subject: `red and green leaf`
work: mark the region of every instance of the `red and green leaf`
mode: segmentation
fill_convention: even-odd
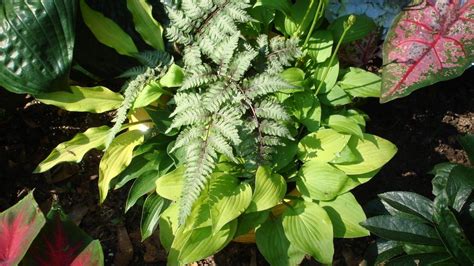
[[[461,75],[466,69],[470,67],[474,59],[474,0],[424,0],[422,4],[410,6],[398,16],[388,34],[384,46],[384,65],[382,77],[382,93],[381,102],[385,102],[408,95],[413,91],[440,81],[451,79]]]
[[[92,242],[92,238],[89,236],[71,221],[69,219],[58,206],[53,206],[47,216],[47,221],[40,233],[33,243],[25,258],[26,265],[57,266],[70,265],[82,251],[86,248],[88,244]]]
[[[0,265],[14,265],[18,264],[25,254],[33,241],[38,234],[45,223],[45,219],[36,202],[33,197],[33,193],[30,193],[17,204],[0,214]]]
[[[102,266],[104,265],[104,261],[102,248],[99,241],[98,240],[94,240],[77,256],[71,264],[70,266]]]

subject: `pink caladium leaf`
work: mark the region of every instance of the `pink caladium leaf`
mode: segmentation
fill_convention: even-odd
[[[401,13],[395,20],[393,25],[388,34],[384,46],[384,66],[382,76],[382,92],[381,103],[405,96],[418,89],[441,81],[451,79],[461,75],[466,69],[470,67],[474,60],[474,0],[424,0],[418,5],[414,4]]]
[[[102,266],[104,265],[104,261],[102,248],[99,241],[98,240],[94,240],[77,256],[71,264],[70,266]]]
[[[33,241],[38,234],[45,223],[45,218],[34,199],[32,191],[14,206],[5,211],[0,214],[0,265],[14,265],[18,264],[25,254]]]
[[[57,204],[54,204],[47,216],[47,221],[40,233],[31,246],[24,259],[25,265],[55,266],[70,265],[92,241],[92,238],[74,224],[60,208]]]

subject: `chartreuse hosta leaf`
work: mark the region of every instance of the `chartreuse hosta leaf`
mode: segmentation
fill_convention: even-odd
[[[169,204],[169,201],[161,197],[155,193],[150,193],[147,197],[143,205],[142,213],[141,217],[140,226],[141,236],[143,241],[152,235],[156,229],[158,225],[160,217],[163,211],[166,210]]]
[[[380,97],[381,85],[381,78],[377,75],[359,68],[350,67],[344,75],[341,80],[336,83],[346,92],[353,97]]]
[[[354,135],[359,137],[360,138],[364,138],[362,130],[358,124],[353,120],[348,117],[338,114],[334,114],[329,116],[328,121],[328,126],[337,131],[342,133],[346,133]]]
[[[273,173],[270,168],[265,166],[262,166],[257,169],[255,181],[255,189],[252,200],[249,207],[248,206],[247,212],[255,212],[259,211],[266,210],[273,207],[279,203],[283,198],[286,192],[287,188],[285,180],[281,175]]]
[[[0,86],[16,93],[29,93],[34,95],[45,92],[63,90],[69,87],[69,74],[74,48],[76,15],[76,1],[64,0],[51,1],[47,0],[24,1],[4,0],[0,2],[0,38],[1,42],[0,49]]]
[[[301,194],[316,200],[331,200],[341,193],[344,186],[348,179],[347,175],[342,171],[329,164],[330,163],[322,162],[314,159],[304,163],[298,174],[297,183],[297,187]]]
[[[341,134],[331,129],[321,129],[304,137],[300,142],[298,146],[298,156],[300,160],[305,161],[312,160],[316,160],[322,162],[328,162],[332,160],[336,157],[338,153],[342,151],[349,141],[352,136],[345,134]]]
[[[76,135],[70,140],[66,142],[59,144],[51,153],[47,158],[40,163],[34,171],[35,173],[39,173],[44,172],[50,169],[56,165],[60,163],[67,162],[80,162],[85,154],[92,149],[103,149],[104,147],[106,138],[108,133],[109,127],[105,126],[97,127],[90,128],[84,132]]]
[[[330,58],[327,59],[327,60],[322,63],[318,64],[313,74],[313,78],[315,82],[316,87],[318,87],[320,82],[322,82],[321,88],[319,93],[324,94],[324,93],[328,93],[331,89],[336,84],[339,74],[339,62],[337,58],[331,62]],[[323,77],[325,73],[325,72],[327,72],[325,79],[323,81]]]
[[[333,41],[332,32],[325,30],[318,30],[320,31],[315,31],[309,39],[306,49],[308,56],[313,59],[315,63],[322,63],[331,57],[332,53],[333,45]]]
[[[180,194],[181,194],[184,180],[184,173],[185,169],[184,164],[174,170],[159,178],[156,182],[156,192],[161,196],[165,198],[170,200],[175,201],[179,200]]]
[[[325,210],[316,203],[298,200],[293,207],[288,207],[284,212],[282,216],[283,221],[282,222],[285,234],[289,241],[298,249],[310,255],[322,264],[330,264],[334,253],[333,240],[333,227],[330,219]]]
[[[31,192],[20,201],[12,207],[5,211],[0,213],[0,245],[1,249],[0,254],[0,259],[3,265],[17,265],[26,253],[29,247],[37,235],[38,235],[46,221],[44,216],[33,197],[33,193]]]
[[[84,112],[97,113],[101,113],[116,109],[120,106],[124,99],[122,95],[119,93],[114,92],[102,86],[91,87],[89,88],[77,86],[70,86],[69,91],[65,90],[56,92],[42,93],[34,97],[43,103],[56,106],[69,111]]]
[[[295,244],[289,241],[288,237],[285,234],[285,229],[283,228],[281,216],[276,218],[270,218],[256,230],[256,243],[259,251],[271,265],[279,266],[296,265],[300,264],[304,257],[305,252],[297,248]]]
[[[152,6],[145,0],[127,0],[127,7],[132,15],[136,30],[141,36],[145,42],[157,50],[164,51],[165,49],[163,39],[162,37],[163,33],[163,27],[156,21],[152,15]]]
[[[134,148],[144,142],[144,134],[139,130],[134,130],[132,131],[128,131],[116,137],[112,142],[102,158],[99,165],[99,186],[100,202],[102,203],[105,199],[108,193],[111,180],[123,171],[131,162]]]
[[[359,223],[365,221],[366,217],[364,211],[355,198],[352,193],[345,193],[330,201],[320,201],[319,204],[327,213],[331,220],[334,232],[334,237],[343,238],[354,238],[367,236],[369,235],[369,231],[362,227]]]
[[[242,183],[234,176],[222,174],[223,175],[218,175],[212,178],[209,185],[209,196],[208,203],[210,206],[210,213],[212,224],[212,230],[214,233],[219,231],[225,225],[241,215],[249,205],[252,200],[252,189],[249,183]]]
[[[358,175],[363,174],[374,171],[380,168],[384,165],[394,156],[397,151],[397,147],[390,142],[377,136],[369,134],[364,134],[364,139],[357,138],[353,138],[349,144],[359,153],[360,157],[360,161],[352,164],[334,164],[334,166],[343,171],[349,175]]]
[[[101,13],[90,8],[87,4],[85,0],[80,0],[80,7],[83,19],[85,23],[97,39],[99,41],[105,45],[110,47],[116,50],[120,54],[128,56],[132,56],[139,52],[133,41],[131,37],[112,20],[106,17]]]
[[[416,90],[437,82],[454,78],[462,74],[474,62],[474,3],[470,0],[466,1],[458,0],[438,0],[436,1],[423,1],[420,7],[406,9],[395,19],[384,43],[383,55],[382,90],[381,102],[386,102],[398,98],[406,96]]]

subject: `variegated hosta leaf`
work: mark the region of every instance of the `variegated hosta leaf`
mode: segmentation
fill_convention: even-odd
[[[440,81],[452,79],[462,74],[474,62],[474,0],[425,0],[424,2],[403,12],[398,16],[390,30],[384,45],[384,63],[381,102],[385,102],[408,95],[413,91]]]

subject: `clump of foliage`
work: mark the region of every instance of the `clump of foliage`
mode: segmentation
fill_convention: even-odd
[[[374,247],[378,255],[375,264],[384,263],[391,263],[399,265],[431,265],[435,264],[452,265],[469,265],[474,263],[474,253],[472,224],[474,223],[474,199],[471,194],[474,187],[474,169],[463,165],[448,163],[442,163],[435,166],[432,172],[435,176],[432,181],[434,201],[413,192],[387,192],[379,195],[387,214],[369,218],[362,225],[375,234],[381,237]],[[468,154],[472,165],[474,161],[474,135],[467,135],[460,138],[461,142]]]
[[[55,202],[46,216],[40,210],[31,192],[15,205],[0,213],[0,259],[3,265],[16,265],[20,263],[23,265],[72,265],[76,266],[85,265],[97,266],[104,265],[104,260],[101,246],[99,240],[94,240],[74,224]]]
[[[367,236],[369,232],[358,224],[367,218],[350,190],[371,179],[395,155],[396,147],[388,141],[365,132],[367,116],[356,108],[357,98],[379,97],[381,80],[377,75],[358,68],[341,69],[337,57],[338,50],[344,42],[361,39],[370,32],[353,29],[364,29],[360,17],[350,16],[326,26],[323,16],[327,1],[239,1],[235,0],[165,1],[169,22],[165,29],[153,18],[152,6],[144,0],[127,0],[127,8],[132,16],[135,29],[147,44],[147,49],[138,49],[132,38],[115,22],[81,0],[80,9],[84,22],[99,41],[123,56],[138,61],[137,66],[120,76],[129,78],[120,94],[101,86],[90,87],[72,86],[67,90],[37,95],[40,101],[73,111],[98,113],[117,110],[114,125],[90,128],[66,142],[59,144],[35,171],[40,174],[63,162],[79,162],[90,149],[105,151],[99,166],[99,190],[101,203],[105,200],[110,189],[119,189],[132,180],[125,209],[141,204],[143,209],[141,224],[142,238],[146,239],[159,227],[161,243],[169,252],[169,265],[192,263],[215,253],[232,241],[255,241],[262,255],[272,264],[299,264],[307,253],[322,263],[331,263],[334,251],[333,239]]]

